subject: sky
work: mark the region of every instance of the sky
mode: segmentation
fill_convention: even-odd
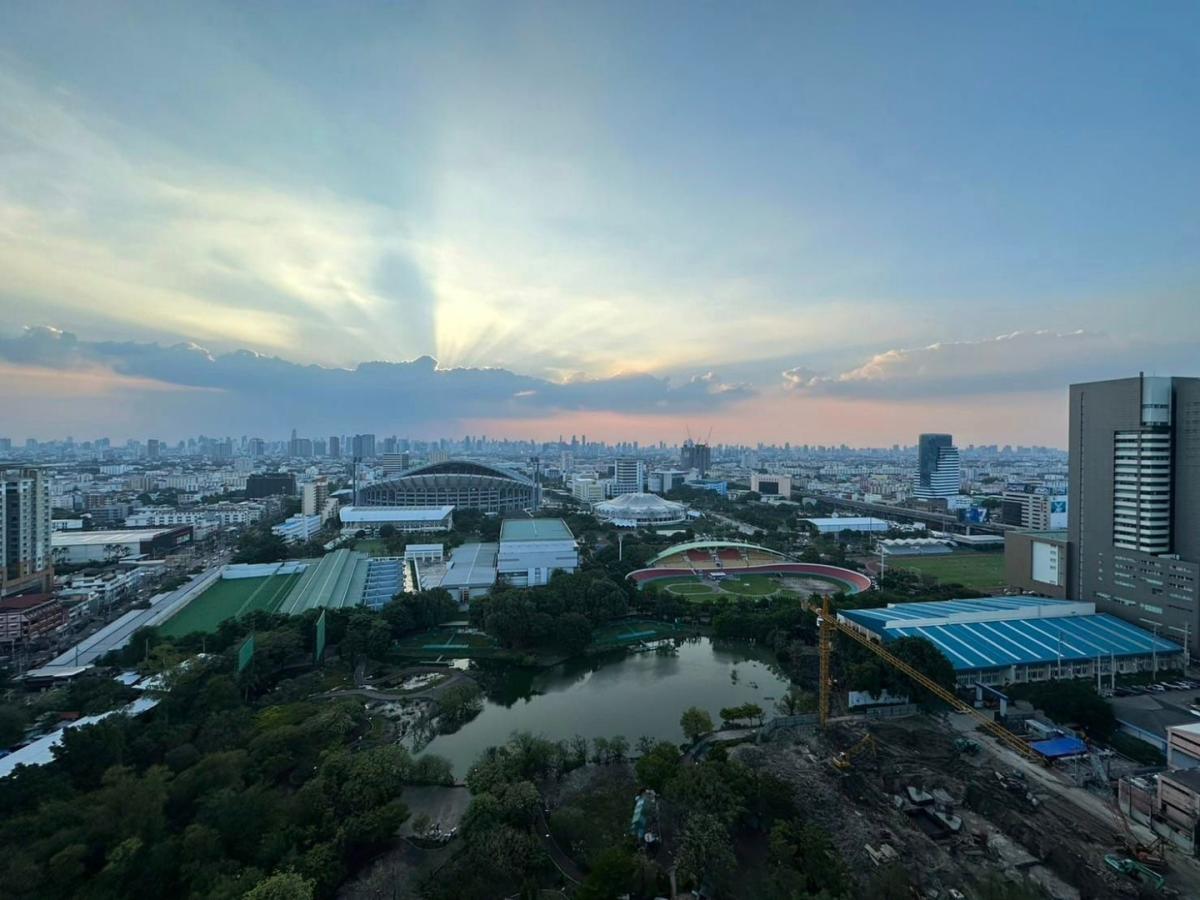
[[[723,443],[912,443],[919,431],[951,431],[961,443],[1065,444],[1067,386],[1074,381],[1148,373],[1200,376],[1200,166],[1200,6],[1192,3],[458,3],[0,3],[0,398],[8,437],[178,437],[194,434],[378,433],[679,441],[690,430]]]

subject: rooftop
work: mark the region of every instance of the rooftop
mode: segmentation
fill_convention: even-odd
[[[445,505],[436,507],[343,507],[339,514],[342,522],[371,523],[440,521],[454,512],[454,505]]]
[[[30,609],[43,604],[49,601],[49,596],[44,594],[28,594],[0,599],[0,611],[8,611]]]
[[[119,544],[149,541],[161,535],[176,532],[180,526],[160,528],[94,531],[60,531],[52,533],[52,546],[73,546]]]
[[[509,518],[502,521],[500,538],[501,542],[514,541],[555,540],[573,540],[574,536],[564,521],[556,518]]]
[[[497,575],[497,558],[499,545],[495,543],[462,544],[453,550],[444,576],[441,581],[441,586],[448,589],[463,587],[489,587],[495,583]]]
[[[849,610],[839,613],[839,618],[855,623],[889,641],[904,637],[921,637],[929,640],[943,652],[956,670],[996,669],[1014,665],[1092,660],[1102,656],[1121,657],[1182,653],[1180,646],[1107,614],[1094,614],[1094,604],[1031,597],[998,597],[979,599],[893,605],[883,609]]]
[[[1200,769],[1190,768],[1192,769],[1182,769],[1160,773],[1160,777],[1166,778],[1186,788],[1194,793],[1200,793]]]

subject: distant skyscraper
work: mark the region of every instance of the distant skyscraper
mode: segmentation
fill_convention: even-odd
[[[328,442],[328,454],[330,458],[337,459],[341,457],[341,442],[339,436],[330,436]]]
[[[1099,609],[1135,622],[1143,619],[1158,623],[1172,640],[1187,638],[1196,649],[1200,631],[1197,590],[1200,585],[1200,378],[1141,377],[1070,386],[1068,531],[1071,555],[1068,586],[1072,598],[1096,602]]]
[[[367,459],[376,457],[375,440],[375,434],[360,434],[354,436],[352,444],[353,448],[353,456],[360,459]]]
[[[680,459],[681,467],[685,470],[696,469],[700,477],[704,477],[711,464],[711,451],[708,445],[696,443],[688,438],[681,447]]]
[[[48,593],[50,589],[52,558],[49,483],[38,468],[11,469],[0,474],[0,500],[2,504],[0,519],[0,596],[27,590]]]
[[[147,458],[151,460],[155,460],[159,458],[160,452],[160,441],[156,439],[147,439]]]
[[[944,499],[958,495],[961,488],[961,466],[958,449],[953,445],[952,435],[946,434],[921,434],[918,441],[918,470],[914,493],[917,498],[927,500]]]

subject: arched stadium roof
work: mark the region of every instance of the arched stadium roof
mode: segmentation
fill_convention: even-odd
[[[486,463],[466,460],[449,460],[447,461],[427,463],[404,471],[393,480],[401,480],[412,476],[425,475],[473,475],[504,478],[532,486],[534,481],[525,476],[502,467]]]
[[[785,559],[787,555],[778,551],[758,545],[744,542],[712,540],[703,540],[678,544],[663,551],[649,561],[648,565],[652,565],[668,557],[692,550],[703,550],[728,548],[737,549],[756,550]]]

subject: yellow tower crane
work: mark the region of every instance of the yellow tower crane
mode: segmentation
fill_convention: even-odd
[[[823,728],[828,720],[832,687],[831,660],[833,635],[840,632],[864,647],[957,711],[972,716],[985,731],[1028,759],[1043,762],[1027,743],[988,716],[977,710],[886,649],[882,644],[872,640],[855,629],[838,620],[831,610],[829,597],[825,595],[819,618],[820,683],[819,702],[820,723]]]

